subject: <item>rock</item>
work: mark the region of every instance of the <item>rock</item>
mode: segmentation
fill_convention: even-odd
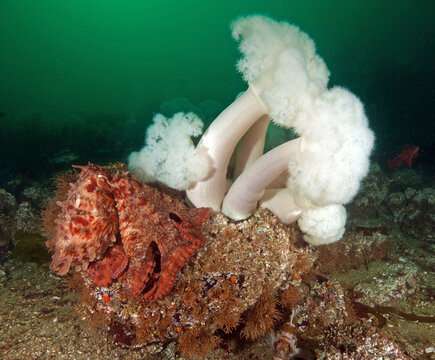
[[[32,207],[37,209],[41,209],[45,207],[50,199],[51,195],[47,188],[38,183],[34,183],[34,184],[24,189],[19,196],[20,203],[24,201],[30,203]]]
[[[15,211],[17,207],[17,202],[14,196],[3,189],[0,189],[0,218],[13,216],[13,214]]]
[[[11,247],[14,229],[14,217],[17,207],[17,202],[14,196],[3,189],[0,189],[0,255],[6,253]]]
[[[406,234],[422,241],[435,242],[435,189],[431,188],[425,188],[421,190],[417,190],[412,188],[408,188],[403,192],[398,192],[390,194],[387,198],[386,205],[393,218],[395,223],[398,223],[402,232]]]
[[[380,206],[387,196],[389,191],[390,182],[377,163],[372,164],[368,176],[363,181],[356,197],[347,207],[350,219],[355,218],[362,219],[373,218],[377,218],[379,215]]]
[[[19,205],[14,217],[15,223],[15,231],[19,232],[28,233],[39,233],[42,231],[40,217],[39,213],[36,209],[32,207],[30,203],[26,202],[19,203]]]

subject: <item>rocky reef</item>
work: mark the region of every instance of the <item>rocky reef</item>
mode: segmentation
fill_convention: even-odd
[[[423,303],[430,296],[418,265],[412,262],[403,263],[394,253],[390,228],[386,226],[359,226],[354,222],[339,243],[314,247],[304,242],[296,225],[285,225],[268,209],[259,209],[248,219],[236,222],[220,214],[211,215],[204,209],[190,209],[183,200],[183,194],[158,185],[151,187],[141,184],[120,165],[109,167],[84,166],[59,178],[57,195],[44,214],[45,226],[52,233],[48,244],[54,252],[53,270],[68,274],[64,279],[67,289],[80,294],[76,309],[82,320],[112,337],[115,343],[125,348],[135,349],[153,358],[227,358],[243,344],[242,348],[279,330],[294,312],[294,324],[298,346],[315,359],[339,358],[343,353],[355,358],[413,359],[418,352],[410,345],[396,342],[394,334],[388,333],[390,322],[389,316],[430,324],[433,320],[424,309],[417,315],[401,302],[413,296]],[[103,219],[112,219],[111,225],[88,227],[82,219],[90,221],[95,213]],[[92,258],[84,247],[90,241],[95,241],[100,247]],[[258,351],[272,355],[273,349],[268,343]],[[192,251],[175,253],[176,248],[193,245]],[[64,256],[70,263],[67,271],[57,258]],[[378,202],[384,206],[388,197],[386,192]],[[87,234],[79,243],[74,239],[80,234]],[[123,226],[122,217],[133,212]],[[367,206],[371,203],[363,201],[360,206]]]
[[[116,344],[134,347],[146,347],[150,353],[158,352],[169,342],[177,340],[179,350],[186,355],[205,355],[220,343],[219,336],[237,329],[245,339],[256,339],[272,331],[277,320],[281,318],[283,302],[291,306],[289,291],[312,266],[315,257],[313,248],[307,246],[294,226],[285,226],[267,209],[258,210],[250,219],[239,222],[232,221],[218,213],[207,220],[210,215],[207,209],[190,209],[173,197],[139,182],[121,167],[103,168],[91,166],[81,168],[81,174],[70,174],[62,180],[55,200],[45,213],[45,224],[51,235],[47,244],[54,252],[51,268],[61,274],[70,273],[66,285],[82,293],[81,311],[84,317],[108,325]],[[191,250],[183,244],[192,244]]]
[[[392,173],[385,173],[378,164],[374,163],[371,167],[367,178],[363,180],[360,192],[348,207],[350,218],[355,222],[372,225],[387,223],[393,223],[405,234],[417,240],[428,243],[434,243],[435,239],[435,194],[433,178],[408,168],[394,170]]]

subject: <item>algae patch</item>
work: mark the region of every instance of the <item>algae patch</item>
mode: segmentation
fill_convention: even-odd
[[[24,263],[28,263],[31,262],[40,265],[50,262],[50,255],[45,245],[46,239],[42,236],[38,234],[32,234],[24,233],[16,236],[16,240],[15,245],[12,251],[13,258],[17,261]]]

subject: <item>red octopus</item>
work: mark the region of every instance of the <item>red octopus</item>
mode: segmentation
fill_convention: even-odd
[[[205,208],[192,209],[171,197],[143,183],[127,171],[113,168],[90,165],[80,166],[81,172],[77,181],[71,185],[66,199],[57,203],[61,207],[56,223],[54,236],[47,242],[47,246],[54,251],[50,268],[64,275],[73,267],[85,271],[97,286],[109,286],[115,279],[122,281],[126,294],[132,296],[142,294],[146,299],[155,300],[160,298],[170,291],[178,273],[188,258],[206,242],[200,227],[211,215],[209,209]]]

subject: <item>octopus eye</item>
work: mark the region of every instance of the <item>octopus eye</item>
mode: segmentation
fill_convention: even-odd
[[[169,215],[170,219],[178,223],[181,223],[182,221],[182,220],[177,214],[170,212]]]

